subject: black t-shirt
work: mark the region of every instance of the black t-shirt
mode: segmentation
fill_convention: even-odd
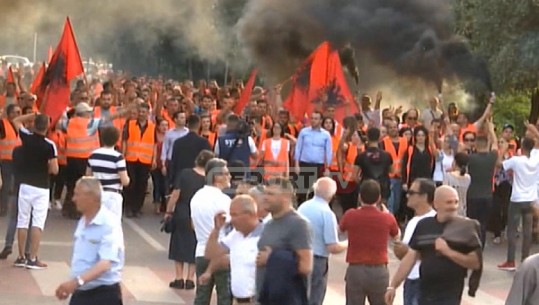
[[[393,161],[390,154],[380,148],[374,147],[368,147],[365,151],[356,157],[355,164],[357,166],[361,169],[361,180],[372,179],[380,182],[382,197],[386,199],[389,198],[390,190],[390,181],[389,174],[391,171]]]
[[[464,279],[467,275],[467,269],[457,264],[445,256],[438,253],[435,249],[435,240],[442,235],[446,223],[441,223],[437,221],[436,217],[429,217],[422,220],[417,224],[409,245],[413,249],[419,252],[421,257],[420,274],[421,291],[422,297],[431,298],[438,298],[446,296],[461,296],[464,286]],[[472,251],[467,249],[459,249],[448,243],[453,250],[465,253]]]
[[[21,183],[36,187],[48,189],[50,185],[50,177],[48,167],[48,161],[57,157],[57,150],[54,142],[41,135],[32,133],[25,128],[21,128],[19,132],[22,143],[22,146],[14,151],[14,156],[16,160],[14,163],[15,171],[19,173],[19,181]]]

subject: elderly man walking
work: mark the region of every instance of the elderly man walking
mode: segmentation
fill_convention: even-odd
[[[56,291],[57,298],[63,300],[71,296],[70,305],[86,305],[95,304],[122,305],[122,300],[120,283],[121,279],[121,270],[124,264],[124,245],[122,228],[115,215],[101,204],[102,191],[100,182],[97,178],[85,176],[79,179],[75,186],[73,200],[82,216],[78,223],[74,236],[74,246],[71,267],[71,279],[61,284]]]
[[[301,205],[298,210],[298,213],[306,218],[309,222],[313,231],[313,270],[311,276],[309,305],[322,305],[324,300],[327,287],[328,267],[328,258],[330,253],[335,254],[343,252],[347,249],[347,242],[339,242],[338,233],[338,225],[336,217],[332,210],[330,209],[329,204],[336,192],[337,188],[336,182],[332,179],[328,177],[323,177],[318,179],[313,186],[314,190],[314,197]]]

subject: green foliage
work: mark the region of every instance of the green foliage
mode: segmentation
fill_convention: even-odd
[[[508,92],[496,97],[496,103],[493,108],[493,118],[498,131],[501,131],[503,125],[507,123],[513,125],[515,128],[515,134],[520,135],[524,134],[524,122],[528,119],[530,112],[530,100],[531,92],[527,91],[511,91],[513,92]]]
[[[468,39],[473,51],[486,59],[491,70],[496,91],[501,92],[510,92],[514,90],[524,91],[537,87],[539,83],[539,47],[539,1],[535,0],[454,0],[455,22],[456,32]]]

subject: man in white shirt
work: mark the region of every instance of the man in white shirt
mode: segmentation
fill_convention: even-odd
[[[426,128],[429,130],[433,120],[438,119],[436,120],[441,119],[443,112],[439,107],[440,103],[440,99],[437,97],[432,97],[429,101],[429,107],[423,110],[420,118]]]
[[[407,194],[408,199],[407,202],[408,207],[414,210],[415,215],[407,224],[403,237],[402,242],[395,242],[393,250],[396,256],[400,259],[402,259],[408,251],[408,246],[419,221],[427,217],[432,217],[436,215],[436,211],[432,208],[436,186],[432,180],[420,178],[413,181]],[[404,285],[403,298],[404,298],[403,305],[417,305],[420,298],[420,276],[419,269],[421,262],[417,261],[405,281]]]
[[[217,241],[219,233],[225,222],[225,217],[224,213],[215,216],[215,226],[210,236],[206,250],[206,257],[212,259],[206,272],[199,279],[199,284],[207,284],[211,279],[212,275],[217,269],[222,258],[229,254],[230,260],[230,267],[231,291],[235,304],[255,305],[256,301],[255,297],[256,293],[256,287],[255,283],[256,273],[256,259],[258,252],[257,244],[264,227],[264,225],[258,218],[256,201],[249,195],[238,195],[232,201],[230,207],[231,222],[234,228],[230,233],[219,242]]]
[[[513,172],[513,177],[512,191],[508,213],[508,223],[507,230],[508,242],[507,261],[497,266],[499,269],[511,271],[515,270],[515,263],[516,241],[517,227],[522,216],[522,233],[523,237],[521,254],[522,260],[526,259],[530,251],[532,236],[533,209],[532,204],[538,199],[537,188],[537,178],[539,175],[539,156],[534,149],[535,141],[530,138],[523,138],[521,145],[521,155],[513,157],[504,161],[503,166],[504,170]]]
[[[205,258],[206,245],[209,237],[214,228],[214,216],[220,213],[229,214],[231,198],[222,192],[222,190],[230,187],[230,173],[227,167],[227,162],[221,159],[215,158],[207,162],[205,170],[206,184],[203,188],[196,192],[192,199],[190,204],[191,210],[191,217],[197,241],[195,252],[196,274],[198,279],[207,269],[209,264],[209,260]],[[229,274],[227,269],[213,273],[210,281],[204,285],[197,285],[194,305],[209,305],[214,285],[216,286],[217,293],[218,305],[230,305],[231,301],[230,290],[228,278]]]

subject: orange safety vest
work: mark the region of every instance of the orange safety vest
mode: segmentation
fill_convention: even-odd
[[[113,126],[117,128],[119,130],[120,134],[122,133],[125,122],[125,118],[117,117],[119,118],[115,118],[112,122]],[[102,116],[101,111],[102,113],[102,108],[99,106],[95,107],[94,108],[94,118],[101,118]],[[111,106],[109,110],[111,116],[116,114],[117,110],[116,106]],[[118,138],[117,146],[120,147],[121,145],[121,136]]]
[[[267,115],[263,115],[265,116],[262,116],[262,120],[261,125],[264,129],[269,128],[271,128],[273,125],[273,121],[271,117],[272,116]]]
[[[211,132],[211,131],[207,134],[201,136],[207,139],[209,143],[211,148],[213,149],[216,141],[217,135],[215,132]]]
[[[341,125],[335,121],[335,125],[334,132],[336,136],[337,134],[340,138],[343,134],[343,129],[342,125]]]
[[[407,150],[408,156],[406,168],[407,177],[406,181],[409,186],[410,183],[410,176],[411,166],[411,162],[413,155],[414,151],[414,147],[413,145],[409,145]],[[434,165],[434,156],[432,156],[432,153],[429,147],[426,147],[427,152],[430,154],[431,158],[431,169]]]
[[[465,128],[461,128],[460,131],[459,139],[462,143],[463,139],[463,137],[466,132],[474,132],[472,133],[477,134],[477,130],[474,124],[468,124]]]
[[[288,124],[288,130],[290,135],[295,138],[297,137],[297,131],[296,126],[292,124]]]
[[[61,165],[67,165],[67,159],[65,154],[66,152],[66,145],[65,134],[60,131],[56,130],[54,131],[50,131],[49,134],[48,138],[55,143],[57,147],[57,151],[58,155],[57,156],[58,164]]]
[[[5,138],[0,140],[0,159],[10,161],[14,158],[12,158],[13,149],[18,146],[22,144],[20,139],[17,133],[11,123],[7,118],[2,119],[4,127],[5,134]]]
[[[345,162],[343,170],[343,178],[347,181],[352,181],[354,171],[355,161],[356,158],[358,154],[358,150],[364,151],[362,149],[358,149],[357,145],[354,144],[350,142],[348,144],[348,149],[346,155]]]
[[[152,164],[154,150],[155,140],[154,133],[155,135],[155,124],[149,121],[148,120],[146,129],[142,135],[141,131],[138,125],[137,120],[131,120],[128,124],[128,132],[129,136],[126,142],[126,153],[125,157],[126,161],[131,162],[139,162],[143,164]]]
[[[289,146],[289,140],[282,138],[280,140],[281,146],[276,158],[275,158],[271,149],[272,139],[265,139],[262,145],[264,148],[264,155],[263,159],[264,163],[264,178],[267,180],[273,178],[281,177],[285,177],[287,173],[287,167],[289,160],[289,155],[287,149]]]
[[[169,129],[173,129],[175,126],[175,121],[173,120],[165,109],[162,109],[161,114],[162,117],[167,121],[169,125]]]
[[[259,151],[262,147],[267,138],[267,130],[263,128],[261,134],[255,139],[254,140],[257,148]],[[254,169],[255,168],[258,166],[257,160],[251,157],[250,160],[250,168]]]
[[[393,162],[393,172],[394,173],[390,174],[390,178],[401,178],[401,165],[402,159],[407,151],[408,145],[407,139],[403,137],[399,137],[399,147],[397,152],[394,147],[393,142],[389,136],[383,139],[384,146],[384,150],[390,154]]]
[[[332,160],[330,166],[330,171],[338,171],[339,169],[337,159],[337,153],[340,142],[340,134],[334,133],[336,134],[331,137],[332,143]]]
[[[88,126],[91,120],[86,118],[78,117],[72,117],[68,122],[67,132],[66,139],[66,149],[65,154],[67,158],[76,158],[87,159],[91,155],[92,151],[100,147],[99,138],[97,132],[92,135],[88,135]]]

